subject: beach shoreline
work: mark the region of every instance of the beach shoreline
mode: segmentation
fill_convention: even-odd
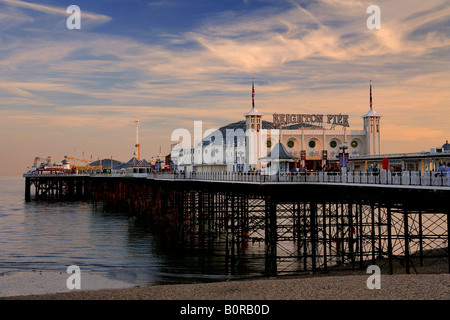
[[[381,289],[368,289],[367,282],[370,275],[356,274],[341,275],[299,276],[228,281],[204,283],[156,285],[148,286],[111,289],[89,290],[74,290],[69,292],[1,297],[0,300],[450,300],[450,274],[397,274],[391,275],[381,274]]]

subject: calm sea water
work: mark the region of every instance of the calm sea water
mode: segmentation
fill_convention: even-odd
[[[54,202],[36,201],[24,202],[24,177],[0,177],[0,275],[13,272],[47,271],[66,272],[68,265],[78,265],[82,272],[97,273],[113,279],[129,282],[135,285],[147,285],[164,283],[201,282],[230,279],[224,267],[224,252],[219,246],[213,249],[203,249],[195,247],[186,247],[182,249],[161,239],[154,231],[148,219],[131,217],[126,214],[101,212],[95,210],[91,202]],[[248,274],[248,269],[241,272]]]

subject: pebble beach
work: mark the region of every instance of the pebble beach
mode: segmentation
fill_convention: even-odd
[[[262,279],[256,280],[231,281],[196,284],[185,284],[157,285],[145,287],[137,287],[117,289],[85,290],[38,295],[31,295],[4,297],[1,299],[50,300],[450,300],[450,274],[411,274],[385,275],[381,274],[381,289],[368,289],[367,284],[368,275],[319,276],[311,277]]]

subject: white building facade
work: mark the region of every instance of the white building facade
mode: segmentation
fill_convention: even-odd
[[[219,172],[226,171],[230,172],[256,170],[265,170],[269,164],[264,159],[279,142],[283,145],[283,149],[293,157],[285,171],[304,167],[308,170],[320,170],[331,159],[335,159],[340,154],[350,156],[379,155],[381,151],[381,115],[375,112],[372,107],[372,89],[370,84],[370,107],[368,112],[362,116],[362,130],[354,130],[350,128],[348,115],[336,114],[272,114],[272,123],[262,119],[268,116],[255,109],[254,100],[254,81],[252,88],[252,108],[244,115],[244,119],[212,131],[192,147],[186,147],[186,143],[178,143],[172,148],[171,158],[176,168],[185,172]]]

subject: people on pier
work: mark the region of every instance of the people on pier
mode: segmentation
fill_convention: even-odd
[[[447,163],[446,168],[445,166],[445,171],[448,177],[449,175],[450,177],[450,163]]]
[[[445,174],[446,168],[444,167],[445,165],[445,163],[440,163],[440,164],[438,168],[438,175],[440,176],[444,176]]]

